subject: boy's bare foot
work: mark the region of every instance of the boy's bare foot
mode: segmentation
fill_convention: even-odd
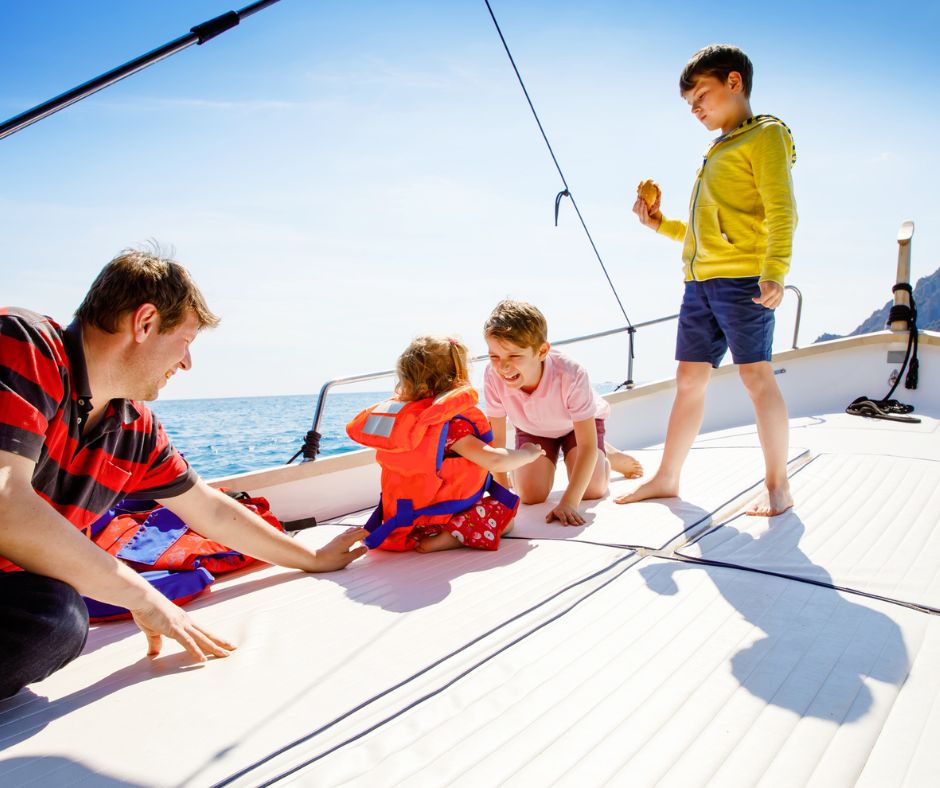
[[[644,471],[641,463],[630,455],[625,453],[608,443],[605,443],[605,451],[612,470],[623,475],[627,479],[633,479],[642,477]]]
[[[618,504],[626,504],[656,498],[668,498],[677,497],[679,493],[678,488],[678,484],[655,475],[651,479],[643,484],[631,493],[614,498],[614,502]]]
[[[416,552],[427,553],[457,548],[464,546],[454,536],[447,532],[443,532],[433,536],[422,538],[415,547]]]
[[[766,494],[763,498],[745,513],[749,516],[768,517],[774,517],[782,514],[793,507],[794,501],[790,493],[789,486],[773,490],[767,489]]]

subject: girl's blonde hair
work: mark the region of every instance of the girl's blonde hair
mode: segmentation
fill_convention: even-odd
[[[462,342],[450,337],[422,336],[415,339],[397,360],[396,369],[399,381],[396,391],[401,400],[414,401],[430,397],[436,397],[444,393],[470,384],[468,364],[468,350]]]

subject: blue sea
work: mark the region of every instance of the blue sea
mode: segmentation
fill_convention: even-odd
[[[301,448],[306,432],[311,429],[316,409],[317,395],[279,396],[158,401],[151,404],[175,446],[202,477],[215,478],[284,464]],[[335,455],[361,448],[346,436],[345,424],[361,410],[390,396],[390,392],[363,392],[359,393],[330,393],[321,422],[321,456]]]
[[[306,432],[312,428],[318,395],[278,396],[158,401],[151,404],[174,445],[202,477],[211,479],[285,464],[301,448]],[[390,390],[353,393],[330,393],[320,425],[320,456],[335,455],[362,448],[347,437],[344,426],[361,410],[391,396]],[[613,383],[602,383],[594,387],[600,394],[613,390]]]

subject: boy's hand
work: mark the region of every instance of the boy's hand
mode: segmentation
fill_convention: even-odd
[[[769,309],[775,309],[782,301],[784,294],[784,288],[777,282],[766,280],[759,283],[761,293],[759,297],[751,299],[754,303],[760,304]]]
[[[659,196],[650,208],[642,197],[637,197],[632,209],[637,216],[642,224],[655,230],[658,231],[663,218],[660,208],[661,199]]]
[[[585,520],[576,507],[569,505],[562,500],[545,516],[545,520],[548,524],[557,519],[561,525],[583,525]]]

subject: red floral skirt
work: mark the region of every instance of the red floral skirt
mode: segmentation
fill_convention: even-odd
[[[515,515],[518,504],[512,510],[489,496],[484,496],[481,500],[463,512],[453,515],[447,523],[439,525],[417,525],[411,535],[418,539],[446,532],[453,535],[463,546],[477,549],[494,550],[498,548],[501,536]]]

